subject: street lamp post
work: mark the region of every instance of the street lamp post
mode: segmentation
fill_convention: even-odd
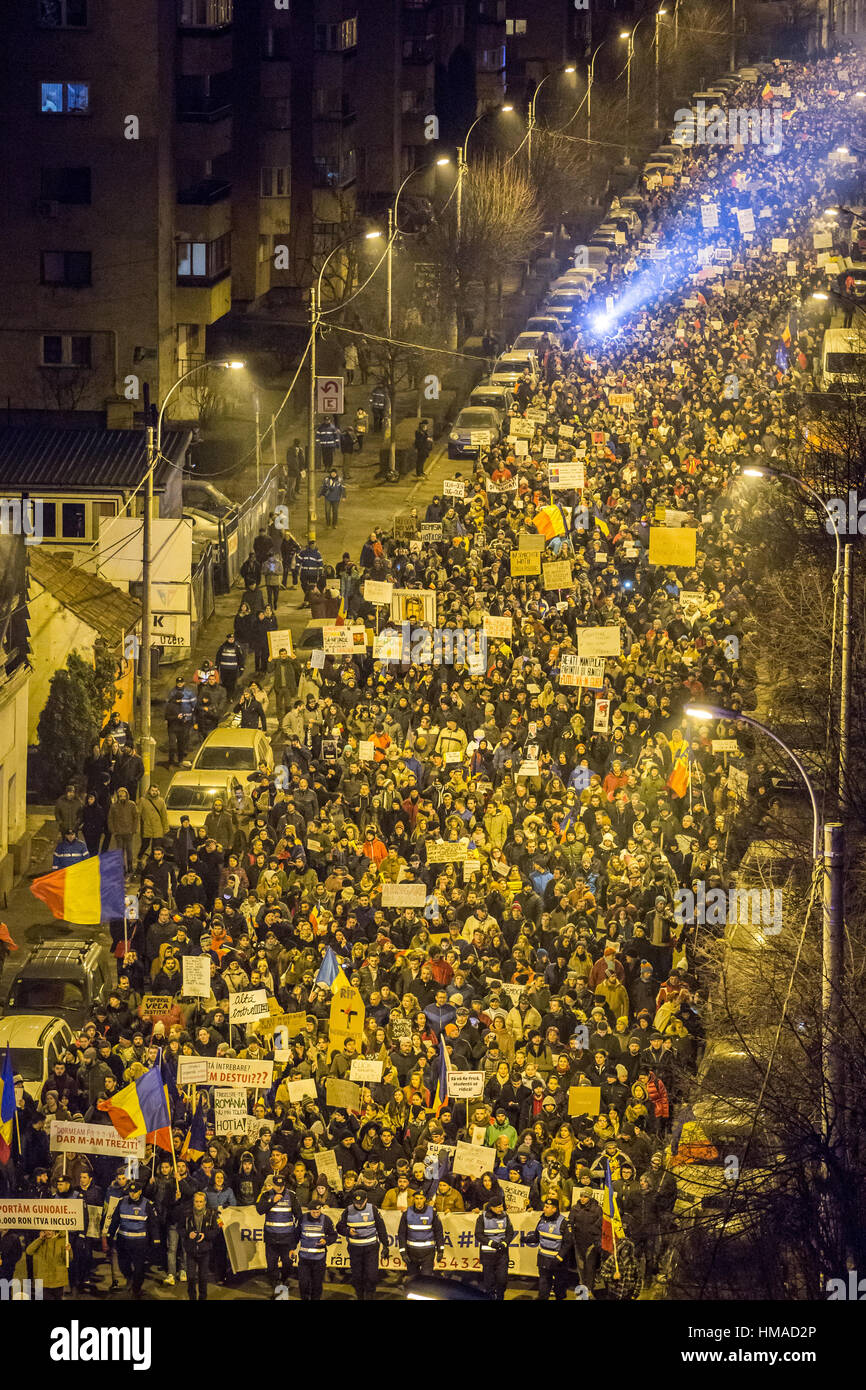
[[[823,905],[821,1032],[822,1084],[821,1102],[823,1135],[828,1147],[841,1147],[841,1136],[838,1131],[838,1106],[844,1085],[844,1058],[841,1044],[842,994],[844,973],[844,827],[836,822],[824,823],[822,844],[820,814],[815,790],[801,761],[787,744],[769,728],[747,714],[713,706],[687,706],[684,714],[693,719],[720,719],[733,722],[742,721],[764,734],[782,749],[797,769],[809,794],[813,817],[812,858],[816,869],[823,862]]]
[[[457,242],[460,243],[462,228],[462,208],[463,180],[467,165],[466,153],[468,148],[468,142],[473,130],[486,115],[511,113],[514,109],[511,104],[503,104],[494,111],[486,111],[477,116],[467,131],[462,144],[458,146],[457,155],[456,217]]]
[[[153,644],[151,638],[152,604],[151,576],[152,572],[152,518],[154,502],[154,473],[161,456],[162,429],[166,408],[172,396],[191,376],[206,368],[242,369],[246,364],[242,361],[211,361],[198,364],[181,375],[168,390],[159,411],[155,430],[153,425],[148,395],[145,399],[146,453],[147,470],[145,474],[142,525],[142,630],[139,659],[140,665],[140,731],[141,753],[146,778],[151,777],[155,761],[156,744],[151,731],[151,654]]]
[[[595,48],[588,65],[586,102],[587,106],[586,121],[586,135],[588,159],[588,163],[591,170],[592,158],[591,129],[591,105],[595,63],[598,53],[606,40],[602,40]]]
[[[638,20],[631,30],[624,30],[620,32],[620,39],[627,39],[626,86],[626,149],[624,162],[627,166],[630,162],[630,128],[631,118],[630,114],[631,102],[631,67],[634,50],[634,34],[641,20]]]
[[[659,8],[655,15],[655,33],[654,37],[655,53],[654,86],[654,105],[655,127],[658,131],[660,118],[660,75],[659,70],[660,48],[660,21],[668,12],[663,8]]]
[[[568,75],[575,73],[575,68],[572,64],[562,69],[557,69],[545,75],[537,85],[529,101],[527,135],[527,165],[531,168],[532,148],[532,139],[534,128],[536,124],[536,108],[538,95],[546,81],[552,77],[563,73]]]

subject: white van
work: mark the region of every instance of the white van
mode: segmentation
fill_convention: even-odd
[[[835,385],[853,385],[866,395],[866,334],[863,330],[850,328],[828,328],[824,335],[821,354],[821,385],[826,390]]]
[[[530,351],[510,351],[500,355],[488,379],[490,384],[512,387],[519,382],[525,371],[529,372],[533,386],[537,384],[539,377],[538,362],[535,353]]]

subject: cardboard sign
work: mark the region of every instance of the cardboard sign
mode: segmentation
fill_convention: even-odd
[[[527,1211],[529,1206],[530,1186],[505,1180],[501,1180],[500,1186],[504,1195],[506,1211],[510,1213],[518,1213]]]
[[[360,740],[357,749],[359,762],[375,762],[375,746],[372,740]]]
[[[525,439],[518,439],[514,441],[513,451],[516,458],[527,458],[529,455],[529,442]]]
[[[50,1131],[50,1147],[53,1152],[68,1153],[78,1152],[105,1155],[119,1158],[128,1156],[142,1160],[145,1154],[145,1136],[126,1138],[118,1133],[112,1125],[93,1124],[61,1121],[54,1119]]]
[[[443,537],[443,527],[441,522],[434,523],[424,523],[420,525],[418,533],[420,540],[425,543],[438,543],[442,541]]]
[[[754,233],[756,224],[754,214],[752,209],[737,209],[736,214],[740,233],[742,235]]]
[[[739,754],[739,745],[737,739],[712,739],[712,752],[715,754],[726,754],[728,753]]]
[[[509,438],[516,439],[531,440],[535,432],[535,427],[532,421],[515,418],[511,418],[509,430]]]
[[[239,1026],[253,1022],[260,1018],[269,1016],[268,997],[265,989],[239,991],[229,996],[229,1021],[232,1026]]]
[[[281,650],[285,649],[290,657],[294,656],[294,650],[292,633],[290,629],[279,629],[268,632],[268,640],[269,656],[271,660],[277,659]]]
[[[518,540],[518,550],[521,552],[540,553],[544,552],[546,545],[545,537],[536,532],[524,532],[519,533]]]
[[[0,1230],[14,1229],[60,1231],[82,1231],[84,1227],[84,1200],[53,1197],[37,1198],[0,1198]]]
[[[701,215],[702,225],[704,230],[715,230],[718,226],[718,205],[710,203],[701,205]]]
[[[542,458],[546,460],[555,460],[557,452],[557,448],[555,443],[548,442],[544,444],[542,452]]]
[[[586,487],[585,464],[579,460],[569,462],[558,462],[549,466],[548,475],[549,486],[552,491],[559,490],[582,490]]]
[[[621,633],[619,625],[611,626],[579,628],[577,633],[578,641],[578,655],[583,658],[588,657],[612,657],[619,656],[621,652]]]
[[[317,1088],[315,1082],[310,1078],[287,1081],[281,1084],[285,1086],[291,1105],[300,1104],[303,1100],[308,1098],[314,1101],[318,1100]]]
[[[594,707],[593,732],[603,733],[607,733],[609,728],[610,714],[610,700],[606,698],[596,698]]]
[[[342,1177],[336,1159],[335,1150],[324,1150],[314,1155],[318,1177],[325,1177],[332,1188],[338,1191],[342,1189]]]
[[[434,864],[456,862],[461,862],[466,859],[468,851],[468,841],[439,841],[427,843],[426,848],[426,864]]]
[[[569,439],[573,438],[575,431],[574,426],[570,424],[560,424],[559,426],[558,433],[559,437],[565,439]]]
[[[354,633],[352,629],[345,626],[339,627],[322,627],[322,649],[326,655],[351,655],[355,649]]]
[[[459,1072],[453,1070],[449,1072],[448,1083],[449,1098],[454,1099],[469,1099],[483,1096],[485,1077],[485,1072]]]
[[[143,1018],[156,1018],[170,1013],[175,1001],[172,995],[164,995],[146,994],[142,996],[140,1015]]]
[[[475,1178],[481,1177],[485,1172],[491,1172],[495,1164],[495,1154],[493,1149],[487,1146],[480,1146],[458,1141],[455,1148],[455,1155],[453,1165],[453,1174],[458,1175],[465,1175]]]
[[[633,393],[617,392],[609,395],[609,402],[612,407],[620,408],[627,412],[634,412],[634,398]]]
[[[451,479],[445,479],[443,483],[443,496],[463,500],[465,496],[465,482],[461,480]]]
[[[513,636],[513,619],[511,615],[497,616],[485,613],[483,617],[483,631],[488,637],[511,641]]]
[[[580,1115],[599,1116],[601,1103],[601,1087],[583,1086],[569,1087],[568,1098],[568,1112],[569,1116]]]
[[[381,903],[383,908],[423,908],[427,898],[427,889],[425,884],[421,883],[404,882],[395,884],[385,883],[382,887]]]
[[[352,1110],[358,1110],[360,1105],[360,1088],[356,1082],[329,1077],[326,1081],[326,1103],[328,1107]]]
[[[272,1060],[250,1059],[203,1058],[182,1056],[178,1059],[177,1086],[192,1084],[261,1088],[268,1088],[272,1084],[274,1065]]]
[[[539,553],[525,550],[512,550],[510,554],[510,572],[512,577],[541,575],[541,559]]]
[[[246,1092],[235,1088],[215,1089],[213,1095],[214,1125],[216,1134],[230,1134],[244,1131],[247,1112],[247,1103]]]
[[[832,234],[828,232],[817,232],[813,234],[813,249],[818,250],[828,249],[832,248],[833,241]]]
[[[570,561],[563,560],[544,563],[542,567],[543,583],[545,590],[550,591],[571,588],[573,584],[572,566]]]
[[[532,759],[521,761],[516,776],[519,777],[539,777],[539,764],[538,760]]]
[[[182,956],[183,981],[182,993],[186,998],[208,998],[211,992],[211,961],[210,956]]]
[[[604,689],[605,657],[594,657],[584,658],[570,654],[563,654],[560,659],[559,680],[560,685],[591,689]]]
[[[694,529],[688,528],[661,526],[651,526],[649,533],[649,549],[648,560],[651,565],[661,565],[667,567],[684,567],[693,568],[695,564],[697,533]]]
[[[771,243],[771,251],[775,253],[787,253],[789,250],[789,238],[772,238]]]
[[[350,1081],[365,1084],[377,1083],[381,1081],[383,1070],[383,1061],[379,1059],[365,1059],[357,1058],[352,1060],[350,1070]]]
[[[385,604],[390,605],[394,587],[391,582],[368,580],[364,581],[363,596],[366,602],[377,604]]]

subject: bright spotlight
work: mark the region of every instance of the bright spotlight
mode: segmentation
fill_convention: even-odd
[[[231,360],[224,363],[224,365],[227,369],[238,370],[244,369],[246,365],[245,361],[241,360]]]
[[[613,321],[613,316],[605,313],[595,315],[592,321],[592,327],[596,333],[603,334],[607,332],[612,325]]]

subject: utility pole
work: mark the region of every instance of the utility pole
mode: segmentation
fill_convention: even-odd
[[[848,805],[850,708],[850,666],[853,548],[851,544],[845,544],[844,552],[841,673],[838,790],[839,815],[844,816]]]
[[[845,847],[844,826],[838,822],[824,825],[824,872],[823,915],[821,1072],[822,1078],[822,1130],[829,1148],[841,1152],[845,1141],[839,1127],[839,1109],[844,1097],[844,1068],[841,1030],[844,969],[844,895]]]
[[[139,664],[140,678],[140,732],[141,754],[144,765],[145,780],[150,779],[154,767],[156,747],[151,732],[151,573],[152,551],[152,516],[154,493],[154,472],[157,462],[156,437],[148,383],[143,384],[143,397],[146,431],[146,469],[143,508],[142,543],[142,610]]]
[[[659,64],[660,42],[660,19],[667,12],[661,8],[656,12],[655,21],[655,58],[654,81],[654,122],[656,130],[659,130],[660,112],[660,85]]]
[[[736,69],[737,61],[736,18],[736,0],[731,0],[731,14],[730,53],[730,68],[733,73]]]
[[[462,231],[462,208],[463,178],[465,166],[465,145],[458,146],[457,157],[456,214],[456,234],[458,247],[461,241]]]
[[[394,427],[396,411],[394,350],[391,342],[393,325],[393,246],[395,234],[395,205],[390,205],[388,211],[386,281],[386,328],[388,372],[387,440],[388,454],[388,476],[393,477],[396,473],[396,445]]]
[[[255,443],[256,465],[256,474],[257,488],[260,484],[262,475],[262,456],[261,439],[260,416],[260,400],[257,393],[254,398],[255,420]]]
[[[272,466],[276,472],[278,465],[277,443],[276,428],[276,416],[272,414],[271,427],[272,451]]]
[[[316,441],[316,350],[319,319],[319,303],[317,289],[313,284],[310,293],[310,315],[311,321],[310,366],[309,415],[307,461],[307,499],[308,522],[307,526],[308,540],[316,542],[316,498],[315,475]]]

